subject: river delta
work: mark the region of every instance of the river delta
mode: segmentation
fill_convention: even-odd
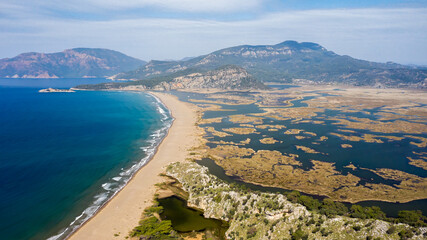
[[[424,92],[413,90],[358,88],[319,86],[279,87],[264,91],[198,91],[188,92],[178,91],[172,92],[182,100],[190,102],[199,106],[200,116],[198,124],[205,132],[205,143],[196,152],[215,161],[227,174],[245,182],[266,186],[299,191],[312,195],[326,196],[338,201],[355,203],[363,201],[406,202],[427,198],[427,97]]]

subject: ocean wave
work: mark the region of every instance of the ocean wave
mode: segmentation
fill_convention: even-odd
[[[162,116],[162,121],[165,121],[171,118],[170,116],[171,116],[169,109],[166,108],[166,107],[160,99],[153,95],[150,95],[157,101],[158,105],[157,110],[163,117]]]
[[[145,156],[127,169],[122,169],[118,176],[111,178],[112,182],[108,181],[100,186],[104,190],[95,196],[94,200],[90,206],[86,208],[83,212],[72,221],[68,227],[60,231],[60,233],[47,239],[50,240],[66,239],[92,217],[111,199],[122,189],[123,189],[137,171],[147,163],[154,155],[163,138],[165,137],[173,121],[170,112],[161,101],[161,100],[154,96],[150,95],[155,101],[157,112],[161,115],[161,119],[162,124],[159,128],[149,135],[149,139],[145,140],[146,145],[139,148],[145,153]]]
[[[101,185],[103,189],[107,190],[108,191],[114,190],[113,189],[115,183],[113,183],[107,182],[109,183],[105,183]]]
[[[123,178],[121,177],[113,177],[112,179],[115,181],[119,181]]]

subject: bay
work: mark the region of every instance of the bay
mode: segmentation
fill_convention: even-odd
[[[24,84],[28,79],[18,79],[16,84],[13,79],[0,79],[0,210],[0,234],[3,239],[45,239],[56,235],[59,240],[68,235],[88,218],[129,181],[131,177],[154,153],[155,148],[166,133],[171,121],[166,108],[152,96],[144,93],[120,92],[98,92],[80,91],[73,93],[38,93],[39,88],[50,87],[69,87],[89,82],[87,79],[52,80],[48,79],[32,84]]]

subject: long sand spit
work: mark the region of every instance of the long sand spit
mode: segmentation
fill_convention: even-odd
[[[131,181],[113,198],[92,218],[73,234],[70,238],[74,240],[85,239],[123,239],[138,223],[145,208],[151,205],[156,190],[154,185],[162,181],[159,174],[163,172],[165,167],[171,162],[184,161],[188,156],[188,149],[193,146],[197,146],[199,140],[197,128],[195,124],[197,120],[197,112],[194,105],[180,101],[174,96],[163,93],[154,92],[152,94],[158,97],[165,105],[170,110],[172,115],[175,119],[167,135],[162,142],[153,158],[135,174]],[[116,238],[114,234],[120,234]]]

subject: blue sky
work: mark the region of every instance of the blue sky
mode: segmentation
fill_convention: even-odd
[[[287,40],[315,42],[337,53],[363,59],[382,62],[393,61],[398,63],[427,65],[427,0],[413,0],[285,0],[101,0],[45,0],[41,1],[27,0],[0,0],[0,58],[11,57],[23,52],[55,52],[76,47],[96,47],[113,49],[144,60],[159,59],[179,59],[184,57],[202,55],[222,48],[244,44],[260,45],[265,44],[274,44]]]

